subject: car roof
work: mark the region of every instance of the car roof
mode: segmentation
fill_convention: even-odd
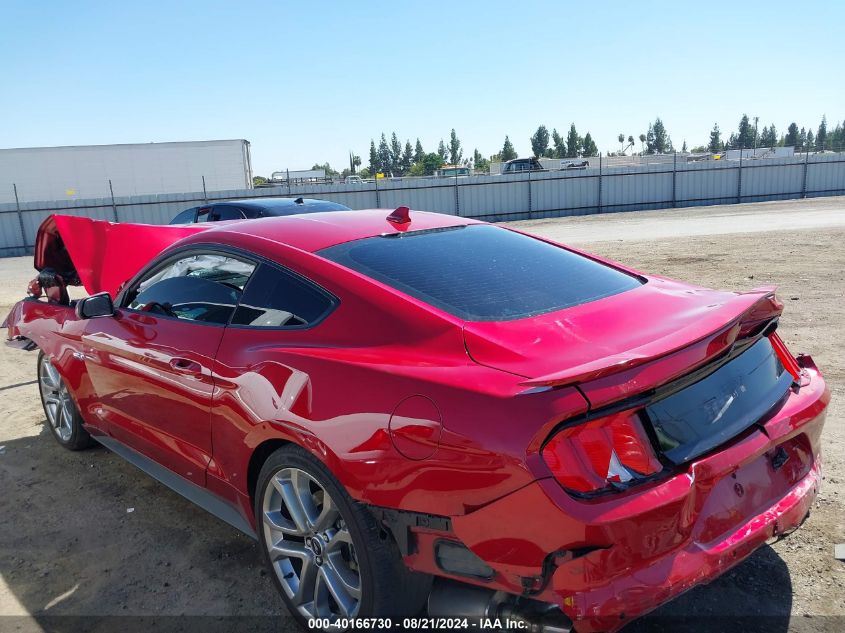
[[[325,210],[331,210],[336,207],[339,210],[345,210],[349,208],[341,204],[327,200],[306,198],[276,197],[266,197],[264,198],[252,198],[223,201],[212,203],[217,206],[235,206],[251,208],[262,210],[274,210],[289,209],[295,207],[306,208],[310,205],[318,205],[324,207]],[[301,200],[301,203],[297,203],[296,200]]]
[[[419,231],[482,223],[472,219],[431,212],[410,211],[410,222],[401,225],[386,219],[393,211],[389,209],[368,209],[258,218],[246,221],[233,221],[209,223],[207,231],[192,237],[190,241],[201,241],[226,236],[222,241],[237,244],[239,235],[255,237],[311,252],[315,252],[342,243],[382,235],[389,236]]]

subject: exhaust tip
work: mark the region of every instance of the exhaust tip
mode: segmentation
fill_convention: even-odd
[[[527,599],[499,591],[439,578],[435,580],[428,601],[428,615],[433,617],[478,619],[500,619],[517,625],[504,627],[536,633],[570,633],[572,629],[572,621],[555,605],[531,599]]]

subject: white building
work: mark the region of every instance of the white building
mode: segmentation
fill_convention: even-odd
[[[197,192],[212,191],[252,188],[252,172],[249,142],[243,139],[206,141],[0,149],[0,202],[15,202],[15,187],[20,202],[100,198],[116,197],[165,193]]]

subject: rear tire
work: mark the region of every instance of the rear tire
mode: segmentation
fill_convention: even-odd
[[[259,475],[255,498],[256,526],[265,561],[270,568],[274,582],[291,614],[306,628],[311,617],[321,619],[397,617],[419,615],[431,588],[431,577],[406,568],[395,544],[366,507],[352,499],[323,463],[298,446],[290,445],[277,450],[265,462]],[[330,626],[333,632],[342,629]]]
[[[81,450],[92,446],[95,442],[83,426],[83,420],[68,389],[59,373],[50,360],[44,353],[40,351],[37,365],[39,390],[42,404],[47,421],[47,425],[56,441],[66,449],[74,451]]]

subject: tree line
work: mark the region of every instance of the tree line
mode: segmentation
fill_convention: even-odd
[[[413,146],[408,138],[403,145],[394,131],[388,140],[386,133],[382,133],[378,144],[371,138],[368,165],[359,171],[362,177],[370,177],[377,172],[397,176],[421,176],[432,175],[444,165],[465,166],[480,172],[487,172],[491,162],[503,162],[517,158],[518,154],[507,134],[500,151],[486,158],[476,147],[470,156],[464,156],[463,145],[454,128],[450,132],[448,143],[441,139],[435,152],[425,152],[419,137]],[[598,148],[589,131],[582,138],[573,123],[565,137],[561,136],[555,128],[550,135],[546,126],[541,125],[529,139],[535,157],[556,158],[571,158],[598,155]],[[350,166],[338,175],[344,176],[356,173],[356,168],[360,163],[360,158],[350,153]],[[318,166],[314,168],[324,168],[328,165]]]
[[[796,122],[791,122],[784,133],[779,134],[774,123],[759,129],[759,117],[750,118],[743,113],[737,132],[731,133],[725,142],[718,124],[714,124],[708,144],[693,148],[693,152],[709,152],[716,153],[729,149],[737,149],[783,147],[794,147],[797,152],[810,151],[845,151],[845,121],[836,124],[833,130],[829,130],[825,114],[814,133],[812,128],[803,127],[799,128]]]
[[[408,138],[402,143],[395,131],[389,137],[382,132],[378,142],[371,138],[367,166],[362,166],[362,158],[353,152],[349,153],[349,166],[338,172],[327,163],[314,165],[311,169],[324,169],[330,177],[344,177],[355,174],[367,179],[378,173],[395,176],[429,176],[445,165],[455,165],[468,167],[478,172],[487,172],[491,162],[504,162],[519,157],[512,142],[506,134],[501,150],[485,158],[476,147],[471,155],[465,156],[463,144],[453,127],[448,142],[441,139],[435,151],[426,152],[418,136],[413,144]],[[736,130],[725,140],[718,124],[714,124],[707,144],[694,147],[690,150],[694,153],[718,153],[730,149],[787,146],[795,147],[796,151],[845,151],[845,121],[838,123],[830,131],[825,115],[814,132],[812,128],[798,126],[795,122],[790,123],[785,133],[779,134],[774,122],[759,129],[759,118],[743,114]],[[554,127],[550,134],[546,125],[540,125],[529,139],[533,156],[539,158],[576,158],[598,156],[598,148],[589,131],[582,138],[573,122],[564,137]],[[607,156],[638,154],[642,155],[671,153],[676,151],[672,139],[660,117],[648,124],[646,131],[636,136],[622,133],[618,135],[619,149],[608,151]],[[684,140],[680,152],[688,152],[687,144]]]
[[[598,149],[589,131],[582,138],[578,133],[573,122],[566,137],[561,136],[554,127],[550,135],[545,125],[540,125],[530,139],[531,146],[534,157],[555,158],[570,158],[598,156]],[[509,140],[506,136],[505,145],[498,158],[504,160],[511,160],[504,157],[509,144]],[[507,151],[508,156],[512,155],[513,151]]]
[[[464,158],[462,144],[453,128],[447,144],[442,138],[435,152],[425,152],[419,137],[412,146],[410,139],[406,139],[404,146],[395,132],[392,133],[389,140],[383,132],[377,145],[373,138],[370,144],[368,165],[359,171],[362,177],[369,177],[377,173],[395,176],[419,176],[432,175],[445,164],[476,167],[479,161],[480,153],[476,150],[471,158]],[[356,167],[361,164],[360,157],[350,154],[350,166],[347,171],[351,174],[356,173]],[[346,175],[347,169],[341,175]]]

